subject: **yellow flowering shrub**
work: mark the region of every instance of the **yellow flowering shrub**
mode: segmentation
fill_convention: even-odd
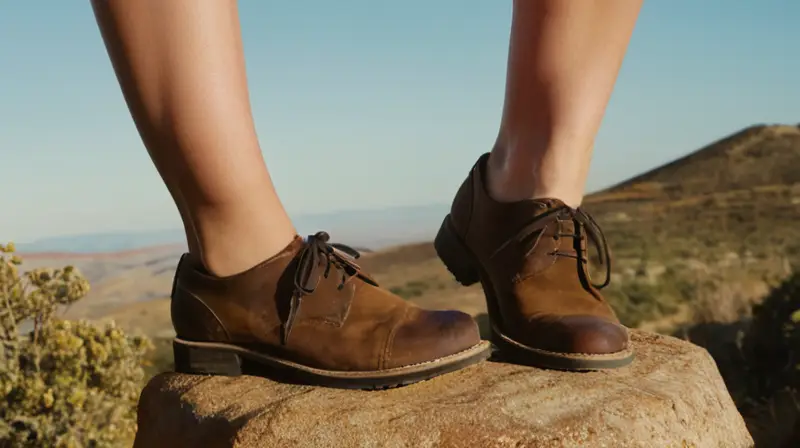
[[[135,408],[143,375],[142,363],[151,346],[147,339],[127,336],[112,324],[99,328],[87,322],[62,320],[56,315],[60,308],[71,304],[82,298],[89,291],[89,284],[76,269],[68,266],[62,269],[37,269],[21,273],[22,260],[14,254],[14,246],[0,244],[0,396],[0,447],[51,447],[55,448],[112,447],[131,440],[135,430]]]

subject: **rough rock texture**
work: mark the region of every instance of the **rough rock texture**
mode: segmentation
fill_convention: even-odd
[[[134,448],[217,447],[482,447],[753,447],[753,442],[724,385],[712,358],[701,348],[677,339],[634,331],[633,338],[638,357],[630,367],[610,372],[572,373],[542,370],[489,361],[462,371],[403,388],[376,392],[338,390],[283,384],[256,377],[229,378],[166,374],[154,378],[142,393],[139,408],[139,431]]]

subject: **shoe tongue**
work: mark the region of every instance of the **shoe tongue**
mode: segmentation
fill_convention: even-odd
[[[301,236],[295,234],[295,237],[280,251],[262,262],[257,266],[272,265],[284,265],[290,263],[302,250],[305,246],[305,242]]]
[[[558,199],[552,198],[538,198],[531,201],[537,203],[546,210],[550,210],[555,208],[567,206],[564,202]]]
[[[564,202],[558,199],[552,198],[537,198],[531,200],[521,201],[513,204],[513,206],[519,214],[530,217],[534,216],[538,216],[549,211],[566,206]]]
[[[299,235],[295,235],[294,239],[280,252],[273,258],[284,255],[289,254],[295,255],[302,250],[306,243],[303,237]]]

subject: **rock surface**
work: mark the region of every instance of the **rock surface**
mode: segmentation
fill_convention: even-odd
[[[637,358],[631,366],[616,371],[583,373],[548,371],[490,361],[461,371],[408,387],[376,392],[338,390],[283,384],[256,377],[206,377],[167,373],[154,378],[142,393],[139,408],[139,429],[134,448],[189,447],[531,447],[752,447],[753,442],[727,391],[714,362],[704,349],[674,338],[633,331]]]

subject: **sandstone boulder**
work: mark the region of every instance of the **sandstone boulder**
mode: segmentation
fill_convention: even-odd
[[[542,370],[491,361],[422,383],[401,388],[376,392],[339,390],[284,384],[257,377],[206,377],[167,373],[154,378],[142,393],[139,408],[139,428],[135,448],[222,447],[528,447],[753,447],[753,442],[726,389],[712,358],[701,348],[675,338],[634,331],[633,338],[638,357],[630,367],[608,372],[574,373]]]

